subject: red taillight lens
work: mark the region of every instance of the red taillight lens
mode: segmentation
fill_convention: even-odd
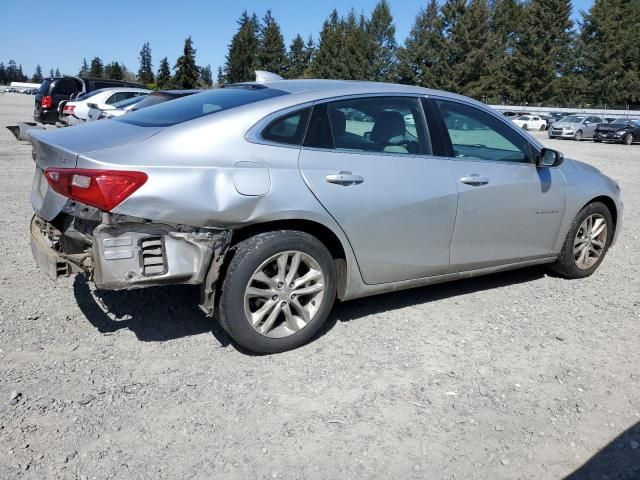
[[[132,194],[147,181],[148,176],[144,172],[104,170],[55,168],[48,168],[44,173],[52,189],[62,195],[77,201],[97,208],[101,210],[109,212]]]
[[[43,96],[41,100],[41,107],[44,108],[51,108],[53,104],[53,101],[52,96]]]
[[[73,113],[75,109],[75,105],[68,105],[68,104],[64,106],[63,111],[64,114],[73,114]]]

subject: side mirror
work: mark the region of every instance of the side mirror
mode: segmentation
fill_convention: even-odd
[[[556,167],[560,165],[564,160],[564,156],[561,152],[551,149],[543,148],[540,152],[537,158],[537,167]]]

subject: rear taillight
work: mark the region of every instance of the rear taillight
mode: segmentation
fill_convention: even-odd
[[[67,114],[69,115],[73,114],[73,113],[75,109],[75,105],[70,105],[66,104],[63,109],[63,114]]]
[[[52,96],[43,96],[41,100],[41,107],[44,108],[51,108],[53,104],[53,101]]]
[[[104,211],[110,211],[126,199],[147,181],[148,176],[144,172],[63,168],[47,168],[44,173],[52,189],[58,193],[69,198]]]

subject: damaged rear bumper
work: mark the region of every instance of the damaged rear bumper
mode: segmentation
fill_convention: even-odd
[[[170,284],[202,284],[206,281],[215,283],[221,263],[230,241],[230,231],[213,229],[177,228],[168,225],[149,223],[136,223],[100,224],[93,230],[93,234],[84,252],[71,254],[62,251],[59,237],[63,234],[49,223],[34,215],[31,224],[31,247],[34,258],[39,266],[53,279],[79,272],[87,273],[98,288],[112,290],[127,289]]]

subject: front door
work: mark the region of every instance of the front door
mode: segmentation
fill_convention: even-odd
[[[301,172],[310,189],[345,232],[353,249],[365,283],[376,284],[423,277],[446,272],[449,267],[449,248],[454,225],[457,205],[457,189],[447,159],[432,156],[421,107],[416,97],[362,97],[315,105],[300,158]]]
[[[565,207],[565,179],[557,168],[539,168],[532,162],[533,146],[514,128],[477,107],[449,100],[429,100],[432,107],[429,111],[440,115],[439,124],[447,141],[448,158],[459,192],[458,212],[451,247],[451,267],[460,271],[551,256],[560,229]]]

